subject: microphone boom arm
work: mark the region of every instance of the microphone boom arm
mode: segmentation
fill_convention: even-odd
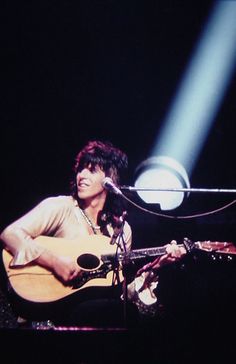
[[[215,188],[211,189],[207,188],[147,188],[128,186],[120,186],[121,191],[122,190],[137,191],[156,191],[175,192],[197,192],[201,193],[201,192],[220,193],[236,193],[236,189],[227,189]]]

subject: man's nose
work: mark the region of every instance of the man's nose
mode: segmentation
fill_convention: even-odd
[[[85,168],[79,172],[79,176],[82,177],[87,177],[89,173],[89,170],[86,168]]]

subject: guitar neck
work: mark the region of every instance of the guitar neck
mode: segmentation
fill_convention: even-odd
[[[150,257],[157,257],[166,254],[166,246],[160,246],[162,247],[158,247],[139,249],[135,249],[128,252],[127,253],[121,252],[117,254],[114,254],[102,255],[102,259],[104,263],[108,263],[115,260],[123,261],[125,258],[129,260],[133,260],[144,259]],[[177,245],[179,246],[183,246],[182,243],[181,245]]]
[[[166,253],[166,247],[165,247],[161,246],[163,247],[159,247],[140,249],[135,249],[127,253],[127,257],[132,260],[145,258],[148,257],[155,257],[163,255]]]

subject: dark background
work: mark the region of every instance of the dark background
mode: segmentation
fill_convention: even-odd
[[[212,7],[213,1],[175,1],[171,0],[141,1],[128,0],[74,1],[13,1],[6,1],[1,10],[2,40],[1,71],[2,75],[1,138],[1,202],[0,225],[1,229],[27,211],[44,198],[52,195],[67,194],[74,158],[80,148],[90,139],[109,140],[128,153],[129,159],[129,173],[125,183],[133,186],[136,166],[148,157],[157,137],[162,122],[168,112],[179,83]],[[168,283],[163,293],[167,306],[171,302],[181,306],[185,300],[184,310],[199,304],[208,313],[219,300],[212,317],[219,317],[219,309],[224,322],[231,322],[231,311],[227,309],[229,303],[234,307],[236,294],[235,289],[235,269],[232,265],[215,265],[205,257],[200,267],[187,262],[187,273],[172,267],[163,281]],[[180,243],[185,235],[192,240],[235,241],[235,204],[214,214],[188,219],[171,219],[158,216],[142,211],[130,204],[128,208],[128,219],[133,228],[133,247],[158,246],[176,238]],[[231,82],[208,137],[190,178],[191,187],[236,189],[235,156],[236,83],[234,78]],[[192,193],[179,208],[166,214],[170,215],[187,216],[213,211],[233,201],[236,194],[200,194]],[[133,193],[128,196],[141,206],[159,213],[158,206],[146,205]],[[227,331],[221,333],[217,339],[230,335]],[[187,346],[182,342],[185,351]]]
[[[149,156],[158,134],[161,124],[169,110],[180,80],[212,7],[213,1],[196,2],[182,1],[88,1],[70,2],[63,1],[35,2],[7,1],[3,13],[3,87],[1,131],[2,149],[1,171],[3,186],[1,190],[1,228],[31,208],[43,198],[52,195],[68,193],[72,166],[76,153],[90,139],[109,140],[127,152],[129,159],[129,172],[125,183],[133,186],[136,166]],[[134,246],[141,247],[161,244],[173,239],[181,240],[185,235],[192,239],[235,240],[235,205],[216,214],[190,219],[169,219],[148,214],[129,204],[129,219],[134,231]],[[236,113],[235,98],[235,80],[232,80],[209,135],[190,178],[191,187],[235,189],[234,146],[234,124]],[[214,210],[234,200],[236,194],[206,194],[192,193],[180,208],[167,213],[171,215],[192,215]],[[158,206],[146,205],[133,193],[128,196],[138,204],[159,213]]]

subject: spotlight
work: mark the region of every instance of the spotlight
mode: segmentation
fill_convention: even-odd
[[[161,210],[172,210],[181,205],[185,197],[190,194],[180,189],[190,188],[189,178],[184,167],[174,159],[166,156],[160,156],[158,157],[151,157],[144,161],[137,167],[136,172],[137,178],[135,182],[135,187],[140,198],[147,203],[159,203]],[[179,189],[181,191],[175,191]]]

